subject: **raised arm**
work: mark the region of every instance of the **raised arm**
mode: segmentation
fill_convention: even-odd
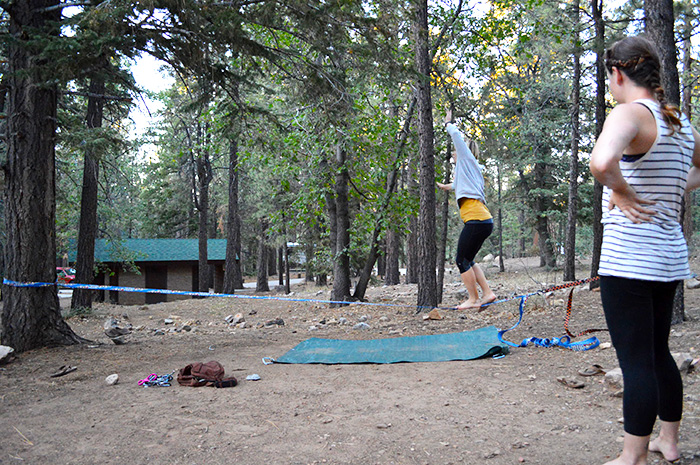
[[[463,159],[474,169],[480,170],[478,163],[468,146],[461,132],[452,122],[446,124],[446,130],[451,137],[455,148],[457,158]]]

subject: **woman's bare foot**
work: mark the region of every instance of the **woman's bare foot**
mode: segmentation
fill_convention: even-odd
[[[647,465],[647,462],[646,457],[641,461],[629,461],[625,460],[622,456],[612,461],[607,462],[603,465]]]
[[[482,296],[480,304],[483,306],[493,302],[497,299],[496,295],[492,293],[489,294],[485,296]]]
[[[668,441],[664,441],[660,436],[654,440],[650,441],[648,448],[649,451],[654,452],[661,453],[666,461],[673,463],[679,460],[680,456],[678,449],[677,444]]]
[[[607,462],[605,465],[647,465],[647,459],[649,443],[649,436],[636,436],[625,432],[624,434],[623,449],[621,455],[615,460]]]
[[[479,308],[481,305],[479,301],[477,300],[469,299],[464,302],[456,307],[456,309],[460,310],[464,310],[474,308]]]

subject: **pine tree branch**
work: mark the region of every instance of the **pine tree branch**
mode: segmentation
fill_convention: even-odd
[[[122,97],[110,95],[102,94],[97,94],[88,92],[68,91],[62,91],[61,94],[66,95],[73,95],[86,97],[91,98],[97,98],[107,100],[122,101],[126,101],[131,102],[133,98],[129,97]]]
[[[95,5],[91,2],[73,2],[71,3],[61,3],[47,7],[39,9],[33,10],[37,13],[44,13],[62,9],[65,8],[77,6],[91,6]],[[4,9],[4,4],[10,2],[4,2],[0,4]]]

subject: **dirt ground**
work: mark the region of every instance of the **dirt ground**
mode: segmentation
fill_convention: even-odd
[[[275,300],[214,298],[141,306],[97,305],[92,316],[67,320],[78,334],[102,344],[36,350],[24,353],[0,368],[0,464],[403,464],[600,464],[616,456],[621,448],[621,400],[600,376],[582,377],[576,372],[597,363],[607,370],[617,367],[614,349],[597,348],[583,353],[559,348],[515,348],[504,358],[457,362],[407,363],[380,365],[263,365],[262,357],[279,357],[308,337],[367,339],[456,332],[488,326],[510,327],[517,319],[518,300],[497,304],[480,313],[440,309],[444,319],[425,321],[415,310],[416,285],[376,286],[367,291],[369,302],[397,304],[393,307],[354,305],[333,309],[324,304]],[[218,360],[240,383],[234,388],[140,387],[137,382],[151,373],[168,374],[192,362]],[[567,291],[558,291],[546,299],[537,295],[528,300],[523,324],[506,336],[514,342],[530,336],[562,337]],[[542,272],[523,259],[509,260],[505,274],[486,266],[487,276],[501,299],[561,283],[561,272]],[[685,407],[682,431],[682,464],[700,464],[700,377],[697,369],[684,374]],[[686,290],[687,322],[674,327],[670,340],[673,352],[687,352],[697,359],[700,346],[700,290]],[[581,285],[574,295],[571,331],[605,327],[599,294]],[[103,332],[103,323],[111,316],[134,328],[124,345],[113,345]],[[455,271],[446,276],[444,306],[456,305],[465,297]],[[331,290],[297,284],[292,298],[329,299]],[[246,327],[229,327],[224,318],[241,312]],[[563,376],[585,383],[583,389],[571,389],[556,380]],[[49,377],[65,364],[78,369],[61,377]],[[107,385],[104,378],[116,372],[120,377],[117,385]],[[369,330],[352,328],[366,314]],[[265,322],[281,317],[285,325],[263,326]],[[651,454],[649,463],[666,463],[657,454]],[[608,333],[595,333],[602,343],[609,342]],[[259,374],[260,381],[245,380],[251,374]],[[331,324],[344,316],[348,325]],[[584,265],[577,275],[587,277]]]

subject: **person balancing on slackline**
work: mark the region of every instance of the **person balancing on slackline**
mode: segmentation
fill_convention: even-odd
[[[456,307],[461,310],[480,307],[496,300],[496,296],[488,285],[484,273],[474,260],[484,242],[490,235],[493,229],[493,218],[485,204],[485,197],[484,180],[481,167],[467,145],[461,132],[452,122],[452,112],[448,110],[445,128],[452,139],[455,149],[454,155],[456,164],[455,169],[454,181],[449,184],[436,183],[439,188],[446,191],[454,190],[462,221],[464,226],[459,239],[457,248],[456,263],[460,271],[461,278],[468,292],[468,299]],[[480,299],[477,286],[481,286],[482,294]]]

